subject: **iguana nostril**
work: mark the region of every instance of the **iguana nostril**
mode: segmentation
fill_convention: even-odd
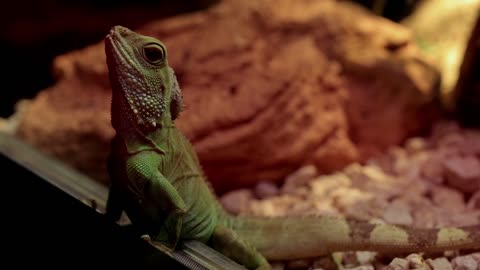
[[[114,33],[115,31],[121,35],[119,36],[125,37],[129,36],[132,32],[131,30],[125,27],[118,25],[113,28]]]

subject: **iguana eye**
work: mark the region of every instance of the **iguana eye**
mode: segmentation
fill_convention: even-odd
[[[146,44],[143,48],[143,53],[146,60],[152,64],[156,64],[155,65],[159,64],[163,62],[165,56],[165,52],[163,47],[158,44],[152,43],[150,44]]]

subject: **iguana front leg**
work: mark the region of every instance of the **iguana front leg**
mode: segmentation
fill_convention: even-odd
[[[182,230],[184,211],[178,209],[174,209],[169,212],[163,225],[160,230],[153,239],[161,243],[165,246],[166,250],[163,250],[169,253],[174,251],[177,244],[180,239],[181,230]]]
[[[123,205],[120,191],[116,185],[112,184],[111,188],[110,186],[106,207],[106,212],[105,214],[107,218],[115,222],[117,222],[120,218],[123,210]]]
[[[124,210],[124,200],[123,195],[121,191],[121,187],[119,185],[117,181],[111,181],[106,206],[106,212],[105,214],[107,218],[115,222],[117,222],[121,217],[121,215]],[[107,161],[107,169],[110,179],[118,179],[122,177],[118,175],[118,170],[115,170],[115,166],[114,157],[110,152]]]
[[[159,232],[155,235],[151,236],[153,240],[161,243],[169,250],[173,252],[180,238],[183,222],[183,218],[186,211],[185,203],[177,191],[172,185],[157,169],[162,157],[154,152],[147,151],[136,154],[127,161],[127,176],[129,180],[128,188],[139,197],[139,203],[145,206],[145,209],[152,209],[157,212],[160,209],[165,212],[166,218]]]

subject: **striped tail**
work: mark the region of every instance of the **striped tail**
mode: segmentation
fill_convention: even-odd
[[[480,225],[461,227],[447,227],[435,229],[426,229],[386,224],[380,224],[339,217],[318,216],[314,217],[259,218],[253,217],[232,217],[228,222],[231,228],[237,232],[240,237],[256,247],[259,252],[269,260],[296,259],[325,255],[337,251],[376,251],[385,254],[397,254],[419,252],[431,253],[449,250],[480,249]]]

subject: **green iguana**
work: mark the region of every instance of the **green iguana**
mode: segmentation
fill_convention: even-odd
[[[222,209],[204,175],[193,147],[174,125],[174,121],[182,111],[182,96],[174,71],[168,66],[166,46],[157,39],[139,34],[120,26],[114,26],[105,39],[105,49],[112,88],[111,121],[116,133],[112,141],[108,165],[111,182],[106,215],[117,221],[124,210],[132,222],[171,253],[176,247],[178,242],[186,239],[199,240],[250,269],[271,269],[267,260],[295,259],[325,255],[335,251],[360,250],[378,251],[384,253],[435,252],[447,250],[480,249],[480,225],[454,228],[425,229],[374,223],[339,217],[289,217],[281,218],[239,217],[230,215]]]

